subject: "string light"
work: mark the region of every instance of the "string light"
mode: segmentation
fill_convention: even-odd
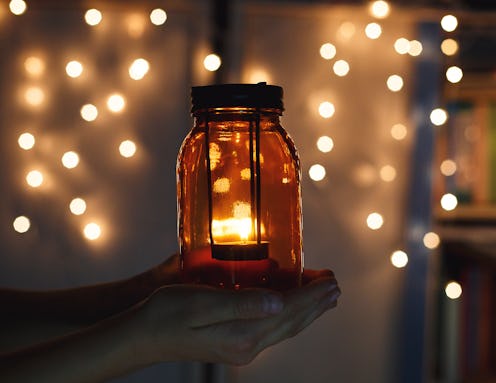
[[[335,112],[335,108],[333,104],[331,102],[325,101],[326,102],[322,102],[319,106],[318,111],[321,117],[327,119],[333,116]]]
[[[99,225],[96,223],[92,222],[87,224],[84,228],[83,233],[86,238],[92,241],[96,240],[97,239],[101,236],[101,229]]]
[[[45,65],[43,61],[38,57],[32,56],[27,58],[24,62],[24,67],[27,73],[32,76],[34,77],[38,77],[42,75],[44,71],[45,67]]]
[[[404,38],[400,38],[396,40],[394,44],[394,48],[397,53],[402,55],[407,54],[410,50],[410,42],[408,39]]]
[[[430,114],[430,119],[433,125],[440,126],[447,122],[448,116],[447,112],[443,109],[439,108],[435,108]]]
[[[33,148],[35,144],[35,138],[32,134],[28,133],[23,133],[19,136],[18,141],[19,147],[25,150],[29,150]]]
[[[373,22],[368,24],[367,25],[365,29],[365,33],[368,38],[371,39],[378,39],[382,33],[382,27],[377,23]]]
[[[407,265],[408,261],[408,256],[405,251],[400,250],[396,250],[391,254],[390,258],[391,264],[397,268],[403,268]]]
[[[445,293],[447,297],[454,300],[459,298],[462,294],[462,288],[460,284],[455,281],[451,281],[446,285],[445,289]]]
[[[30,228],[31,224],[29,219],[25,216],[19,216],[14,220],[13,225],[14,229],[19,233],[23,233],[27,232]]]
[[[68,168],[69,169],[75,168],[79,163],[79,157],[77,153],[73,151],[69,151],[69,152],[64,153],[61,160],[64,167]]]
[[[440,240],[439,235],[433,232],[429,232],[424,235],[423,240],[424,246],[429,249],[434,249],[438,247],[440,243]]]
[[[44,102],[45,98],[45,94],[44,92],[41,88],[34,86],[26,89],[25,94],[24,92],[24,97],[26,101],[30,106],[37,107],[41,105]]]
[[[420,41],[416,40],[413,40],[409,42],[410,48],[409,46],[408,54],[415,57],[420,55],[423,49],[423,47]]]
[[[130,66],[128,71],[129,73],[130,78],[134,80],[140,80],[148,73],[149,69],[149,62],[146,60],[142,58],[137,58],[139,59],[134,60],[132,64]]]
[[[317,141],[317,149],[324,153],[330,152],[333,149],[334,145],[333,139],[327,136],[321,136]]]
[[[123,140],[119,146],[119,151],[122,157],[129,158],[133,156],[135,156],[134,155],[136,151],[136,146],[134,142],[130,140],[125,140],[124,142]]]
[[[440,169],[441,173],[445,176],[451,176],[456,173],[457,167],[456,162],[450,159],[447,159],[441,162]]]
[[[91,26],[95,26],[99,24],[101,22],[102,18],[102,14],[99,10],[95,9],[89,9],[85,14],[84,18],[85,18],[86,23]]]
[[[443,40],[441,44],[441,50],[445,55],[450,56],[454,55],[457,53],[458,49],[458,42],[453,39],[449,38],[444,40]]]
[[[28,173],[26,177],[26,181],[28,185],[34,188],[36,188],[42,185],[43,181],[43,176],[41,172],[37,170],[33,170]]]
[[[333,44],[329,43],[324,43],[320,48],[320,56],[326,60],[330,60],[334,58],[337,52],[336,48]]]
[[[403,80],[401,76],[397,75],[393,75],[389,76],[386,82],[388,89],[392,91],[392,92],[396,92],[400,91],[403,87]]]
[[[382,215],[376,212],[373,212],[367,216],[367,218],[366,222],[368,227],[372,230],[376,230],[380,229],[383,225],[384,221]]]
[[[68,62],[65,68],[66,72],[69,77],[76,78],[80,76],[82,74],[83,70],[83,65],[78,61],[74,60],[69,62]]]
[[[371,15],[377,18],[381,19],[385,18],[389,15],[390,11],[390,9],[389,5],[386,1],[380,0],[371,3],[369,8]]]
[[[458,25],[458,21],[456,17],[452,15],[445,15],[441,20],[441,28],[447,32],[451,32],[455,30],[456,29]]]
[[[325,169],[322,165],[318,164],[315,164],[310,167],[309,172],[309,176],[312,180],[317,182],[321,181],[325,178],[326,174],[326,170]]]
[[[336,75],[342,77],[346,76],[349,73],[350,67],[347,61],[343,60],[338,60],[334,63],[333,68],[333,70]]]
[[[203,62],[205,68],[209,71],[216,71],[220,68],[221,64],[221,60],[219,56],[215,54],[210,54],[205,57],[205,58]]]
[[[9,4],[9,8],[11,12],[15,15],[20,15],[24,13],[27,9],[27,5],[25,1],[21,0],[11,0]]]
[[[152,10],[150,14],[150,20],[154,25],[158,26],[162,25],[166,22],[167,18],[167,14],[166,13],[163,9],[157,8],[153,10]]]
[[[402,124],[396,124],[394,125],[393,125],[390,132],[392,137],[396,140],[400,141],[404,139],[406,137],[407,133],[407,128]]]
[[[389,165],[384,165],[380,170],[380,176],[383,181],[388,182],[392,182],[396,177],[396,170],[393,166]]]
[[[75,198],[69,203],[69,208],[72,214],[77,215],[81,215],[85,213],[87,206],[85,200],[81,198]]]
[[[107,106],[110,111],[116,113],[122,112],[125,107],[125,100],[124,98],[121,94],[115,93],[111,95],[110,95],[107,100]]]
[[[456,66],[452,66],[447,69],[446,73],[446,77],[448,81],[452,83],[456,83],[460,82],[463,76],[463,72],[462,69]]]
[[[441,206],[444,210],[449,211],[451,211],[455,209],[458,203],[456,196],[450,193],[445,193],[442,197],[440,201]]]
[[[90,122],[95,120],[97,118],[98,114],[98,110],[95,105],[91,104],[84,104],[80,110],[81,117],[86,121]]]

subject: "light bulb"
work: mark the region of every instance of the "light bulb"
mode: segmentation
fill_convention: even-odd
[[[365,33],[368,38],[371,39],[378,39],[382,33],[382,27],[377,23],[368,23],[365,29]]]
[[[19,147],[25,150],[29,150],[33,148],[35,144],[35,138],[32,134],[28,133],[23,133],[19,136],[18,141]]]
[[[65,68],[66,72],[69,77],[75,78],[79,77],[82,73],[83,71],[83,67],[81,63],[78,61],[75,60],[68,62]]]
[[[91,104],[84,104],[80,111],[81,116],[84,120],[89,122],[93,121],[97,118],[98,114],[98,110],[95,105]]]
[[[451,281],[446,285],[445,289],[445,293],[447,297],[454,300],[454,299],[458,299],[462,294],[462,288],[460,284],[455,281]]]
[[[380,19],[386,18],[389,15],[390,11],[390,7],[389,5],[386,1],[380,0],[371,3],[369,10],[372,15],[373,16]]]
[[[139,59],[134,60],[132,64],[130,65],[129,70],[129,76],[134,80],[140,80],[146,75],[149,70],[149,65],[148,61],[142,58],[137,58]]]
[[[333,116],[335,112],[335,108],[333,104],[331,102],[325,101],[320,104],[318,109],[320,116],[327,119]]]
[[[463,72],[462,69],[456,66],[452,66],[447,69],[446,73],[446,77],[448,81],[452,83],[456,83],[460,82],[463,76]]]
[[[320,49],[320,56],[326,60],[330,60],[335,57],[337,50],[336,52],[336,48],[333,44],[329,43],[326,43],[322,45]]]
[[[408,262],[408,256],[404,251],[400,250],[395,250],[391,255],[390,260],[393,266],[397,268],[402,268],[406,266]]]
[[[84,228],[83,232],[85,237],[90,240],[93,241],[97,239],[101,236],[101,230],[100,226],[96,223],[92,222],[93,223],[88,223]]]
[[[374,213],[369,214],[366,221],[369,228],[373,230],[377,230],[381,228],[383,225],[384,221],[382,215],[378,213],[374,212]]]
[[[440,108],[435,108],[430,114],[430,119],[433,124],[437,126],[441,126],[442,125],[446,122],[448,118],[448,114],[445,110]]]
[[[441,205],[442,208],[447,211],[451,211],[455,209],[458,203],[456,196],[450,193],[445,193],[442,197],[440,201]]]
[[[401,76],[397,75],[393,75],[389,76],[386,82],[388,89],[392,91],[392,92],[396,92],[400,91],[403,87],[403,80]]]
[[[167,18],[167,14],[166,13],[163,9],[157,8],[153,10],[152,10],[150,14],[150,20],[152,24],[157,25],[157,26],[162,25],[166,22]]]
[[[319,164],[315,164],[310,167],[309,171],[309,175],[312,180],[318,182],[324,179],[326,175],[326,171],[324,167]]]
[[[14,229],[19,233],[24,233],[28,231],[30,227],[30,219],[24,216],[19,216],[14,220],[13,225]]]
[[[205,68],[209,71],[216,71],[220,68],[221,64],[221,59],[218,55],[214,54],[210,54],[205,57],[205,58],[203,62]]]
[[[454,31],[457,27],[458,25],[458,21],[456,17],[452,15],[445,15],[441,20],[441,26],[446,32],[450,32]]]
[[[84,18],[85,18],[86,23],[91,26],[95,26],[99,24],[101,22],[102,18],[102,14],[99,10],[95,9],[89,9],[85,14]]]
[[[85,200],[81,198],[74,198],[70,203],[69,208],[72,214],[77,215],[83,215],[86,210],[87,206]]]
[[[122,112],[125,106],[125,100],[123,96],[119,94],[115,93],[115,94],[110,95],[107,100],[107,106],[110,111],[116,113]]]

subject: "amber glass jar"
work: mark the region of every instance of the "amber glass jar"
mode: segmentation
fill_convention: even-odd
[[[177,161],[178,230],[183,280],[187,283],[198,283],[227,288],[264,287],[280,290],[285,290],[300,285],[303,263],[302,246],[302,227],[299,159],[293,142],[281,125],[279,119],[283,110],[281,87],[260,84],[232,84],[197,87],[192,88],[192,113],[194,117],[194,126],[183,142]]]

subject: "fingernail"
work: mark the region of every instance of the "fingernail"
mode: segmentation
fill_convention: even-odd
[[[263,309],[263,311],[269,314],[274,314],[278,313],[282,311],[284,305],[282,300],[279,296],[268,294],[264,296]]]

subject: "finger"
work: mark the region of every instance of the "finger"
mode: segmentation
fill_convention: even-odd
[[[333,271],[328,269],[318,270],[306,269],[303,271],[302,280],[302,284],[305,285],[313,281],[314,280],[321,278],[335,278]]]

